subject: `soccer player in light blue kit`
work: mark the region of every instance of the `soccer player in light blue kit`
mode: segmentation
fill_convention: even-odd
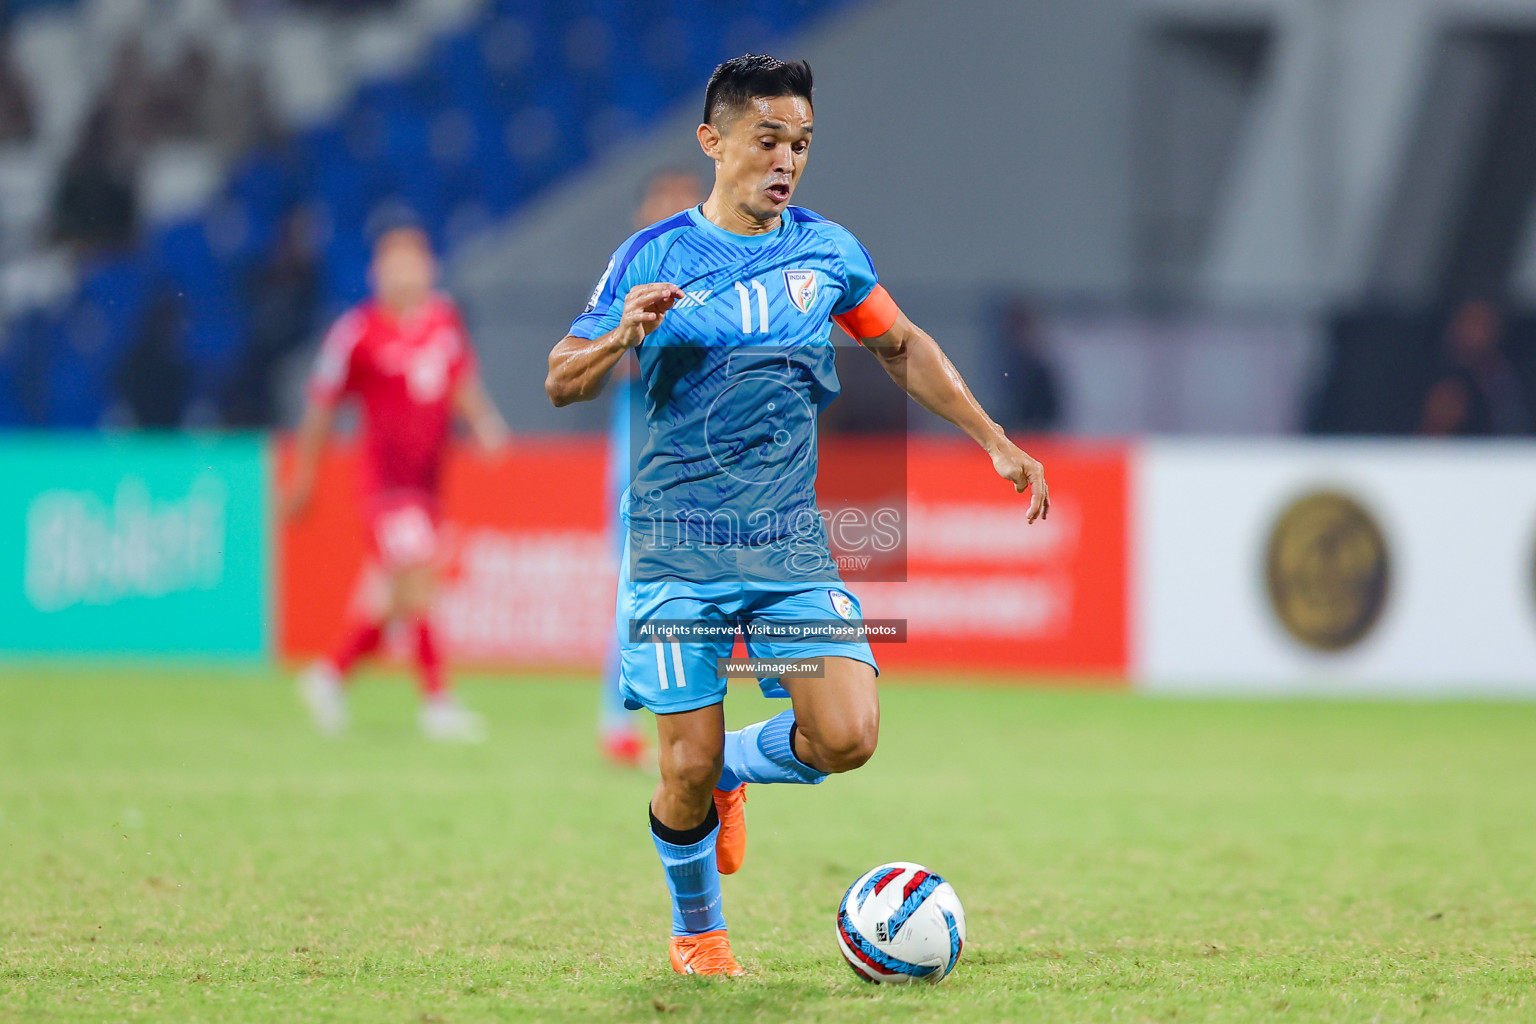
[[[671,964],[680,973],[740,975],[728,942],[718,876],[738,870],[745,855],[745,783],[813,784],[866,763],[876,747],[879,719],[875,661],[867,643],[790,640],[803,623],[862,619],[858,603],[839,579],[815,500],[816,452],[815,415],[839,393],[829,329],[833,319],[866,347],[913,400],[963,429],[986,452],[999,476],[1030,497],[1027,522],[1046,516],[1050,503],[1041,465],[1010,442],[982,409],[936,343],[903,315],[878,280],[869,255],[847,229],[790,204],[814,131],[809,65],[748,54],[717,66],[707,87],[699,143],[715,165],[714,189],[703,204],[635,233],[616,251],[584,312],[550,354],[546,391],[555,406],[596,398],[616,363],[632,349],[638,358],[647,429],[638,443],[624,510],[628,538],[617,608],[625,701],[656,714],[660,779],[650,804],[650,826],[673,903]],[[823,658],[824,677],[762,680],[765,694],[790,698],[791,709],[737,732],[725,730],[718,659],[728,655],[737,629],[748,631],[748,653],[755,658]],[[660,642],[645,627],[679,622],[719,631],[707,639]],[[768,627],[784,630],[784,638],[761,637]]]
[[[606,497],[617,557],[622,557],[622,543],[625,532],[619,507],[629,481],[631,424],[632,415],[638,408],[630,393],[634,359],[624,359],[612,373]],[[604,756],[613,764],[628,768],[642,767],[647,747],[621,692],[619,637],[613,636],[603,670],[598,719],[598,742]],[[696,173],[680,168],[666,168],[650,175],[644,184],[635,214],[634,227],[640,230],[699,203],[704,196],[702,181]]]

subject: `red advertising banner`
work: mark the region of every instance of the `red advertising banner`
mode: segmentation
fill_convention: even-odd
[[[952,671],[979,670],[1123,680],[1127,669],[1128,536],[1126,451],[1123,445],[1030,441],[1026,448],[1045,465],[1053,503],[1048,520],[1026,523],[1028,499],[998,477],[986,455],[966,439],[911,440],[907,449],[907,581],[856,586],[866,618],[908,620],[908,643],[876,646],[881,665]]]
[[[506,454],[492,459],[466,449],[454,449],[445,472],[443,503],[443,577],[435,616],[450,657],[461,663],[523,667],[593,667],[599,664],[612,631],[616,566],[610,555],[604,520],[605,445],[599,439],[515,442]],[[304,518],[282,525],[279,534],[279,651],[286,657],[308,657],[329,649],[339,637],[347,609],[364,584],[361,573],[367,548],[355,446],[341,443],[327,453],[314,503]],[[286,480],[292,452],[284,443],[277,461]]]
[[[876,645],[877,659],[891,668],[1123,679],[1127,668],[1127,461],[1124,446],[1040,441],[1029,447],[1047,466],[1054,504],[1049,521],[1026,524],[1027,499],[997,477],[985,455],[966,440],[912,440],[906,447],[907,528],[905,582],[859,582],[860,572],[846,574],[868,617],[908,620],[908,643]],[[599,438],[522,440],[497,460],[456,449],[447,468],[444,503],[446,562],[437,616],[447,647],[457,662],[510,668],[597,667],[612,636],[615,566],[605,528],[605,446]],[[279,650],[287,657],[310,657],[336,643],[348,605],[358,595],[366,546],[354,447],[340,444],[328,452],[315,502],[305,517],[279,530]],[[824,478],[849,462],[829,446],[821,465]],[[292,453],[283,444],[278,462],[285,480]],[[880,491],[872,482],[851,488],[854,493]]]

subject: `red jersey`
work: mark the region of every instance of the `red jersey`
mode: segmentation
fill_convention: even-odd
[[[465,376],[474,371],[474,357],[456,306],[446,296],[437,295],[401,319],[368,300],[339,317],[322,344],[310,387],[312,399],[332,405],[347,395],[357,395],[362,405],[366,481],[365,486],[374,498],[398,492],[415,492],[435,498],[452,422],[453,395]]]

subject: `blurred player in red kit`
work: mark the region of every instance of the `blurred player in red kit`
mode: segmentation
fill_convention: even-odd
[[[456,413],[463,418],[482,448],[494,452],[506,443],[508,431],[480,382],[467,333],[452,300],[437,290],[437,263],[427,235],[414,226],[387,229],[375,243],[370,270],[372,297],[340,316],[322,343],[297,439],[296,467],[283,503],[285,516],[302,515],[312,496],[322,452],[340,402],[355,397],[361,408],[364,442],[363,505],[371,556],[365,568],[364,597],[339,647],[300,676],[299,690],[319,729],[328,735],[343,732],[348,721],[342,685],[358,660],[378,650],[391,622],[406,630],[424,700],[419,724],[431,739],[474,742],[483,738],[483,721],[451,696],[430,614],[439,560],[440,476]]]

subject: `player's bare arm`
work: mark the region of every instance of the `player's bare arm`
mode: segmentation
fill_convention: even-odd
[[[307,406],[296,436],[294,470],[281,503],[281,512],[285,518],[299,517],[306,511],[313,497],[321,456],[334,421],[334,407],[328,402],[311,400]]]
[[[568,334],[552,350],[549,357],[549,371],[545,384],[546,393],[556,407],[594,399],[600,394],[613,368],[628,351],[636,347],[659,326],[672,306],[686,295],[681,287],[668,283],[646,283],[632,287],[627,294],[619,325],[612,330],[591,340]]]
[[[889,375],[920,405],[959,427],[988,453],[998,474],[1014,484],[1017,493],[1032,492],[1027,522],[1048,518],[1050,503],[1042,465],[1011,442],[998,424],[990,418],[976,400],[956,368],[934,340],[901,313],[889,330],[877,337],[864,339],[863,344],[878,358]]]
[[[510,431],[486,391],[478,374],[467,374],[454,393],[455,410],[467,425],[480,447],[487,452],[495,452],[506,446],[510,438]]]

